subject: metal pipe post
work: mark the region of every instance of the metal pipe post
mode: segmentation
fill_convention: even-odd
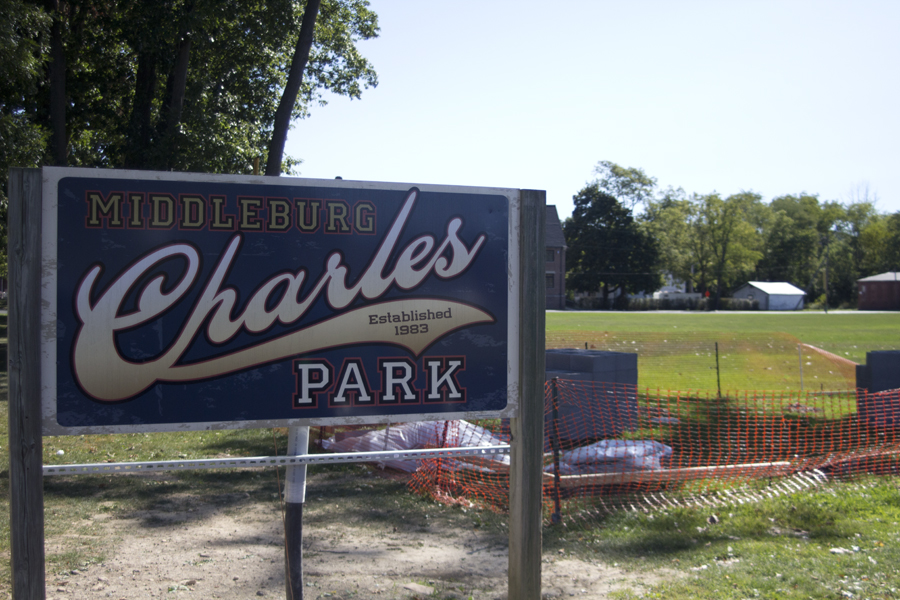
[[[305,464],[287,467],[284,493],[285,513],[285,558],[286,592],[287,600],[303,600],[302,551],[302,523],[303,505],[305,501],[307,465]],[[288,455],[294,456],[308,454],[309,426],[289,428]]]

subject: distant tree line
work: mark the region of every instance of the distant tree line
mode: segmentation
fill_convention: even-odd
[[[604,160],[595,169],[596,178],[573,197],[575,209],[563,226],[567,242],[567,290],[596,293],[612,308],[612,297],[658,290],[667,275],[682,283],[686,292],[710,293],[709,307],[720,306],[720,299],[747,281],[787,281],[807,292],[807,302],[835,306],[855,306],[858,279],[878,273],[900,270],[900,212],[886,215],[877,211],[874,198],[863,188],[851,202],[821,201],[816,195],[805,193],[779,196],[766,203],[758,193],[746,192],[731,195],[686,193],[682,188],[658,190],[655,179],[637,168],[626,168]]]

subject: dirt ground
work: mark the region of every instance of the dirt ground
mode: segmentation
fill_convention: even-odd
[[[99,512],[90,516],[108,542],[105,561],[62,573],[47,573],[47,597],[56,600],[178,598],[246,599],[264,597],[285,598],[282,516],[277,501],[255,500],[238,491],[235,498],[185,496],[167,500],[165,504],[151,510]],[[508,543],[502,528],[479,526],[477,518],[458,507],[420,511],[405,519],[355,517],[340,497],[320,493],[320,489],[335,487],[311,477],[304,517],[304,599],[346,600],[351,598],[404,599],[415,598],[506,599]],[[639,594],[643,584],[652,584],[659,574],[628,573],[615,566],[569,557],[563,552],[544,552],[542,575],[544,598],[604,599],[613,590],[628,588]],[[67,546],[78,541],[73,533],[47,539],[47,554],[65,552]],[[367,499],[368,484],[353,486],[361,503],[392,503],[374,490]],[[399,501],[392,501],[399,512],[403,507]]]

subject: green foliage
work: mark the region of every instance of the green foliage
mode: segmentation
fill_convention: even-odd
[[[862,229],[860,243],[862,258],[862,271],[868,275],[891,271],[900,271],[900,212],[891,215],[877,216],[869,221],[866,227]]]
[[[712,264],[716,285],[716,305],[724,290],[740,284],[753,269],[761,255],[759,251],[760,243],[759,228],[754,226],[754,217],[759,217],[761,197],[757,194],[745,192],[727,197],[724,201],[716,193],[701,197],[699,201],[699,216],[697,226],[708,241],[712,257]]]
[[[771,215],[769,225],[763,233],[765,240],[762,259],[757,266],[757,273],[762,279],[789,281],[806,290],[810,299],[825,295],[825,269],[828,268],[828,304],[832,306],[855,301],[857,279],[876,272],[883,263],[869,264],[875,256],[872,246],[882,247],[882,238],[878,231],[880,219],[871,203],[863,202],[843,206],[835,202],[820,202],[816,196],[804,194],[797,196],[784,196],[774,199],[770,204]],[[823,298],[819,308],[826,306]]]
[[[66,74],[68,162],[72,166],[145,168],[188,171],[250,173],[255,157],[264,159],[274,117],[291,59],[304,5],[297,0],[201,2],[196,0],[148,1],[124,0],[116,3],[74,2],[62,4],[60,12],[49,15],[31,5],[15,1],[0,11],[17,13],[19,25],[0,26],[0,58],[9,58],[10,66],[0,66],[0,75],[17,84],[18,95],[0,97],[0,127],[31,127],[42,133],[49,129],[49,81],[44,73],[49,60],[48,24],[51,16],[61,24]],[[324,104],[324,90],[358,99],[363,89],[378,84],[372,65],[357,51],[356,42],[378,36],[377,17],[364,0],[325,0],[320,11],[312,52],[294,116],[305,117],[313,103]],[[41,161],[47,138],[31,132],[29,149],[40,149],[36,158],[33,151],[26,158],[0,155],[2,172],[12,165],[29,166]],[[299,161],[289,157],[285,165],[289,170]],[[9,48],[19,49],[12,57]]]
[[[4,82],[0,90],[0,102],[6,104],[16,97],[20,99],[34,92],[36,83],[42,73],[43,66],[40,56],[48,49],[42,45],[42,35],[46,34],[50,19],[39,7],[21,0],[5,0],[0,6],[0,81]]]
[[[86,166],[122,166],[189,171],[250,173],[254,158],[264,158],[276,110],[302,17],[302,4],[294,1],[205,3],[188,0],[169,5],[158,2],[121,2],[116,10],[94,13],[91,6],[77,5],[67,19],[67,61],[70,77],[66,90],[77,100],[69,117],[71,164]],[[322,102],[323,90],[358,98],[363,88],[378,83],[373,67],[357,52],[356,41],[378,36],[377,17],[361,0],[333,0],[324,2],[317,24],[314,46],[294,115],[307,116],[311,103]],[[181,115],[172,114],[177,102],[174,87],[181,50],[190,56]],[[290,158],[288,168],[297,163]]]
[[[629,209],[625,208],[616,198],[601,190],[597,182],[584,187],[574,198],[575,208],[572,216],[566,220],[563,227],[567,245],[567,286],[579,291],[590,292],[602,291],[605,303],[610,294],[618,290],[625,292],[650,291],[660,284],[655,270],[658,254],[656,242],[637,225]]]
[[[814,281],[818,268],[820,248],[820,239],[816,228],[818,224],[818,201],[815,197],[805,196],[801,197],[785,196],[773,200],[770,205],[771,214],[762,251],[764,255],[757,266],[757,271],[764,280],[787,281],[807,290]]]
[[[0,4],[0,247],[0,276],[6,276],[6,182],[9,167],[34,167],[50,163],[51,95],[49,74],[51,38],[58,31],[64,48],[66,161],[70,166],[169,170],[218,173],[252,173],[255,158],[265,163],[275,113],[290,64],[305,4],[298,0],[202,2],[198,0],[122,0],[114,3],[91,0],[60,3],[60,10],[47,12],[31,2],[8,0]],[[378,84],[373,66],[358,52],[357,41],[378,37],[377,16],[364,0],[324,0],[317,19],[314,43],[293,116],[306,117],[313,104],[325,105],[325,90],[358,99],[365,88]],[[285,157],[282,172],[293,173],[299,159]]]
[[[675,279],[684,282],[689,282],[692,290],[699,273],[698,266],[707,267],[709,258],[702,253],[703,246],[695,248],[696,238],[692,235],[691,223],[695,218],[696,209],[694,203],[687,196],[683,189],[670,188],[660,194],[659,198],[649,200],[645,211],[641,217],[640,224],[651,238],[657,241],[660,253],[659,266]]]
[[[628,202],[632,210],[644,204],[651,198],[656,185],[656,179],[647,175],[642,169],[633,167],[623,167],[610,161],[600,161],[595,167],[594,172],[598,177],[596,181],[600,189],[616,198],[621,202]]]
[[[37,90],[43,74],[43,61],[41,57],[47,50],[44,42],[50,21],[49,17],[38,7],[20,0],[6,0],[0,4],[0,277],[7,277],[6,251],[7,247],[6,225],[7,219],[7,182],[9,166],[38,166],[47,142],[47,132],[32,120],[25,108]]]
[[[751,193],[736,194],[723,199],[717,194],[687,196],[684,191],[669,188],[659,199],[649,201],[647,210],[642,217],[642,225],[656,239],[660,241],[661,251],[660,266],[676,279],[688,283],[691,290],[705,292],[712,287],[719,295],[745,282],[754,269],[761,255],[762,240],[760,233],[764,226],[767,214],[759,195]]]

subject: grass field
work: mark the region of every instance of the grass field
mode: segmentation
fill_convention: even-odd
[[[856,363],[864,363],[866,351],[900,348],[900,314],[848,312],[822,313],[747,313],[557,312],[547,314],[547,346],[553,348],[570,347],[638,353],[639,387],[667,390],[716,390],[720,383],[723,390],[800,390],[801,364],[804,390],[850,389],[855,387],[855,373],[852,365],[838,361],[806,348],[799,355],[798,344],[808,344]],[[716,369],[716,342],[718,346],[719,370]]]

